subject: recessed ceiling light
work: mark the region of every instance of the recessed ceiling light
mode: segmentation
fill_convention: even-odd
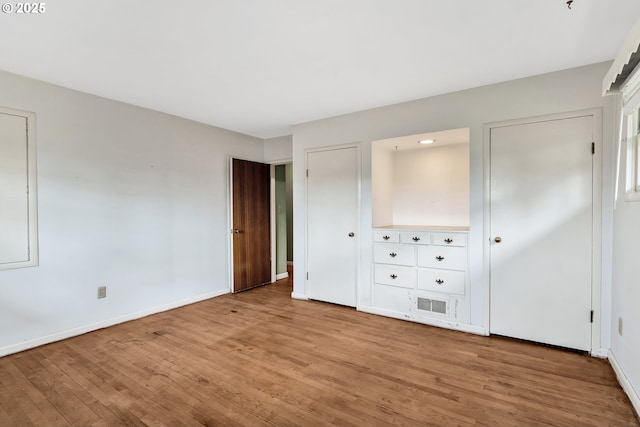
[[[435,142],[435,140],[433,139],[427,139],[418,141],[420,144],[431,144]]]

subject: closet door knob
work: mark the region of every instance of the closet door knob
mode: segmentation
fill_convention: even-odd
[[[351,233],[348,233],[349,238],[350,237],[354,237],[355,236],[354,232],[349,232]]]
[[[502,241],[501,237],[497,236],[499,237],[495,237],[494,241],[497,243],[500,243]]]
[[[439,261],[439,262],[444,260],[445,258],[442,256],[438,256],[434,258],[438,261]]]

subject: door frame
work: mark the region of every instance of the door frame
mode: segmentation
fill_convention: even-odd
[[[309,225],[308,214],[309,216],[308,195],[308,180],[306,174],[308,167],[308,157],[310,153],[336,150],[348,148],[356,148],[356,174],[358,181],[356,186],[357,190],[356,203],[356,223],[354,227],[357,239],[356,246],[356,280],[355,287],[356,293],[355,297],[356,303],[356,309],[360,304],[361,272],[361,248],[362,242],[360,234],[361,233],[362,191],[362,150],[360,142],[353,142],[353,143],[330,145],[304,149],[304,170],[305,184],[304,182],[305,196],[305,241],[304,256],[305,260],[304,269],[304,283],[305,296],[308,298],[310,294],[310,290],[308,278],[309,262],[308,250],[309,246],[308,229]]]
[[[271,283],[275,282],[275,243],[273,233],[275,226],[275,222],[272,213],[275,196],[274,171],[274,166],[271,164],[232,155],[227,155],[228,172],[227,177],[227,239],[228,261],[228,269],[229,273],[228,278],[228,293],[234,293],[234,266],[233,243],[233,159],[246,161],[263,163],[270,166],[270,180],[269,184],[270,188],[270,237],[271,275]]]
[[[272,270],[272,283],[278,280],[277,276],[276,255],[276,250],[277,239],[276,232],[276,189],[275,166],[282,165],[293,164],[292,159],[279,159],[281,160],[272,161],[265,164],[270,164],[270,188],[271,194],[270,196],[271,222],[270,226],[271,230],[271,258],[272,262],[271,266]],[[293,282],[293,277],[290,278]]]
[[[483,160],[484,182],[483,218],[483,289],[485,297],[484,306],[484,322],[486,334],[490,336],[491,284],[490,278],[491,254],[491,173],[491,154],[490,145],[491,129],[502,127],[589,116],[593,116],[593,141],[596,147],[593,154],[592,173],[592,279],[591,287],[593,318],[591,326],[591,354],[600,357],[606,357],[608,351],[602,347],[602,336],[601,332],[602,318],[602,185],[602,108],[588,109],[495,122],[485,123],[483,131]]]
[[[229,280],[228,287],[229,293],[233,293],[234,275],[233,236],[232,232],[233,228],[233,159],[252,161],[257,161],[235,156],[229,155],[227,157],[228,172],[227,199],[227,208],[228,252],[229,256],[228,258]],[[291,158],[263,163],[270,166],[270,230],[271,275],[271,282],[276,282],[276,239],[275,230],[276,226],[275,209],[275,166],[293,163]]]

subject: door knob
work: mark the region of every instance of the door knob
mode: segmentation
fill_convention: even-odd
[[[235,234],[239,234],[240,232],[240,230],[238,229],[234,229],[231,231]]]
[[[497,243],[500,243],[502,241],[501,237],[497,236],[499,237],[495,237],[494,241]]]
[[[350,237],[354,237],[355,235],[355,233],[353,232],[351,232],[347,235]]]

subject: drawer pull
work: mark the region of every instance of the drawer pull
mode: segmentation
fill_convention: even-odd
[[[447,239],[444,239],[444,242],[448,244],[450,244],[454,241],[453,240],[449,238],[445,238]]]
[[[444,260],[445,258],[442,256],[438,256],[434,258],[436,259],[436,260],[440,262]]]
[[[392,274],[391,273],[390,278],[395,280],[398,276],[396,274]]]
[[[385,234],[382,238],[385,240],[389,240],[390,238],[390,236],[386,235]]]
[[[415,237],[412,238],[412,240],[416,242],[420,241],[420,237],[415,236]]]
[[[434,281],[439,285],[442,285],[444,282],[444,280],[440,279],[438,279]]]
[[[393,252],[389,254],[392,258],[395,258],[397,255],[397,253]]]

